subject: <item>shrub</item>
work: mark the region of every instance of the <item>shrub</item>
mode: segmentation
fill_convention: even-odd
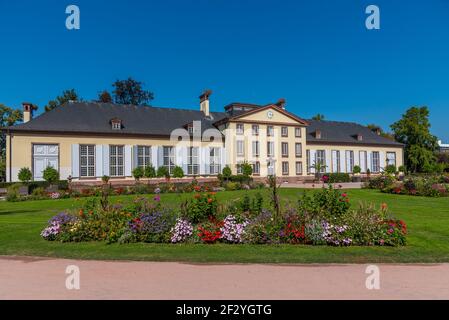
[[[34,198],[35,197],[42,198],[47,197],[47,193],[43,187],[38,187],[34,189],[33,190],[31,194]]]
[[[328,221],[332,221],[340,218],[348,212],[350,208],[349,198],[346,193],[342,193],[338,190],[334,189],[330,184],[329,188],[323,188],[317,192],[312,193],[305,191],[298,202],[298,207],[300,212],[305,212],[313,218],[316,219],[324,219]]]
[[[229,180],[232,175],[232,171],[230,167],[227,165],[223,168],[222,173],[222,178],[226,179],[224,180]]]
[[[44,180],[48,182],[49,184],[53,184],[59,180],[59,172],[54,168],[50,166],[48,166],[43,172],[43,176]]]
[[[226,191],[232,191],[239,190],[241,188],[241,184],[237,182],[234,182],[230,181],[232,182],[227,182],[224,186]]]
[[[184,177],[184,173],[183,169],[179,166],[175,166],[173,170],[173,177],[176,178],[182,178]]]
[[[398,171],[404,173],[406,172],[406,167],[403,165],[402,165],[398,167]]]
[[[392,175],[396,174],[397,170],[396,171],[396,166],[394,165],[390,165],[386,166],[384,171],[388,174]]]
[[[147,213],[142,214],[138,217],[129,222],[129,229],[136,234],[138,239],[145,242],[156,242],[154,243],[168,242],[171,240],[171,236],[170,231],[175,224],[175,217],[171,211],[158,208],[158,209],[153,212]]]
[[[144,175],[144,169],[141,167],[139,166],[133,169],[132,174],[136,181],[140,180]]]
[[[147,178],[155,178],[156,176],[156,171],[154,167],[152,166],[146,166],[144,172],[144,176]]]
[[[215,216],[217,212],[217,201],[214,192],[204,193],[196,192],[192,200],[187,204],[186,209],[184,213],[186,217],[190,222],[195,223],[206,220],[207,218],[211,218]]]
[[[353,174],[360,174],[361,172],[361,167],[357,165],[356,164],[353,168]]]
[[[26,183],[32,180],[32,174],[30,169],[26,167],[22,167],[24,168],[21,168],[18,174],[18,177],[20,181]]]
[[[381,190],[388,187],[391,187],[395,181],[394,178],[389,175],[387,175],[381,174],[383,175],[370,179],[368,182],[367,187],[371,189],[376,189]]]
[[[7,189],[6,200],[12,202],[20,200],[20,194],[19,190],[21,186],[21,184],[16,184],[18,183],[10,185]]]
[[[328,173],[330,174],[325,174],[325,176],[328,176],[328,182],[331,183],[341,183],[350,182],[351,180],[350,175],[347,173]]]
[[[168,178],[170,177],[169,170],[164,166],[160,166],[157,170],[157,177],[163,177]]]
[[[106,184],[109,182],[110,178],[109,176],[105,175],[103,175],[102,177],[102,181],[105,185]]]

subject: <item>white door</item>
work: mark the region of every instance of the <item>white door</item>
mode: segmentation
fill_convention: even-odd
[[[58,163],[59,165],[59,150],[58,145],[43,145],[39,144],[33,146],[33,170],[34,180],[43,180],[43,172],[49,165],[57,170],[59,170]]]

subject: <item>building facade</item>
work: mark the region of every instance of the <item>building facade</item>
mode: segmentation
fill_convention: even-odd
[[[7,149],[7,181],[18,181],[18,173],[22,167],[30,168],[35,180],[42,180],[42,171],[50,165],[59,171],[61,179],[71,178],[75,181],[100,181],[102,176],[106,175],[119,180],[133,180],[132,171],[137,166],[166,167],[171,174],[175,166],[180,166],[188,177],[204,177],[217,176],[227,164],[235,174],[239,173],[241,163],[248,162],[253,165],[253,176],[260,177],[275,174],[287,181],[295,182],[307,179],[315,174],[315,163],[321,163],[324,172],[344,172],[351,173],[355,165],[360,166],[363,172],[380,173],[388,164],[403,165],[403,145],[383,137],[364,126],[347,122],[305,120],[287,110],[283,98],[274,104],[258,105],[243,103],[232,103],[226,106],[224,112],[210,112],[209,90],[200,96],[200,110],[162,108],[90,102],[70,102],[33,119],[31,103],[24,103],[24,123],[6,129]]]

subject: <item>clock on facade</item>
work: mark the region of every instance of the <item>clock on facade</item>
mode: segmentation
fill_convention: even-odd
[[[273,118],[273,114],[274,115],[272,111],[271,110],[267,112],[267,116],[269,119]]]

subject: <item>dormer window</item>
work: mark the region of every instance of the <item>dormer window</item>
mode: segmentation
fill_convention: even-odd
[[[357,134],[357,141],[362,141],[363,139],[363,138],[362,134]]]
[[[320,130],[316,130],[315,133],[315,138],[317,139],[321,139],[321,131]]]
[[[193,124],[189,124],[188,127],[188,131],[189,135],[193,135],[194,131],[194,129]]]
[[[113,130],[121,130],[122,128],[122,123],[120,119],[116,118],[115,118],[111,120],[111,126]]]

